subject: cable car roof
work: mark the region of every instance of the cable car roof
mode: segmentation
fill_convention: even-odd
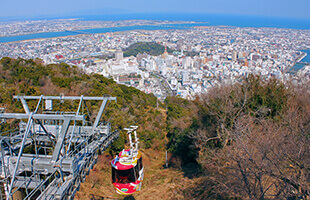
[[[137,165],[137,162],[142,156],[141,152],[139,150],[133,151],[129,149],[123,149],[115,159],[113,159],[111,163],[113,168],[120,170],[125,170],[130,169]]]

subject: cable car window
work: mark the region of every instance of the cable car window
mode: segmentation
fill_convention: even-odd
[[[137,165],[139,165],[139,169],[140,171],[143,167],[142,160],[142,156],[138,161]]]
[[[139,170],[140,172],[138,164],[134,167],[136,178],[137,180],[139,177]]]
[[[117,170],[114,168],[112,168],[112,181],[118,183],[127,184],[133,182],[137,181],[136,180],[134,169],[135,168],[133,168],[126,170]]]
[[[115,183],[116,181],[116,170],[113,166],[112,168],[112,182]]]

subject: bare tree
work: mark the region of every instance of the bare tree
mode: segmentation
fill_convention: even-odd
[[[272,95],[261,97],[249,90],[240,90],[240,86],[230,86],[216,89],[209,96],[202,99],[204,108],[204,116],[211,117],[203,121],[209,123],[213,122],[216,124],[209,126],[201,126],[190,134],[200,148],[199,157],[198,161],[204,169],[206,174],[205,180],[206,184],[211,182],[213,193],[228,196],[240,197],[244,199],[310,199],[310,105],[310,96],[307,88],[299,89],[293,89],[285,94],[278,94],[277,88],[273,91]],[[273,97],[279,99],[262,99],[268,103],[257,104],[252,107],[253,98],[259,98]],[[216,141],[220,141],[223,145],[221,146],[211,145]],[[277,105],[283,101],[286,105]],[[272,108],[264,107],[269,104]],[[272,90],[271,84],[267,87]],[[232,98],[231,94],[237,94]]]

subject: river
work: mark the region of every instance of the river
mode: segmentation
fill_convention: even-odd
[[[100,15],[83,15],[71,16],[68,18],[77,18],[85,20],[95,20],[112,21],[136,19],[147,20],[158,20],[181,21],[190,21],[203,22],[197,26],[222,26],[245,27],[264,27],[283,28],[302,29],[306,30],[310,29],[310,20],[306,19],[293,19],[272,17],[254,16],[237,15],[227,14],[197,14],[171,13],[152,13],[154,14],[146,13],[140,13],[134,14],[130,14]],[[137,30],[155,30],[178,29],[183,29],[192,27],[198,24],[171,24],[173,25],[161,26],[163,25],[153,26],[133,26],[119,27],[103,28],[83,30],[78,31],[93,33],[100,33],[124,31]],[[27,35],[8,37],[0,37],[0,43],[20,41],[33,39],[48,38],[60,37],[67,36],[78,35],[79,33],[64,31],[65,32],[60,32],[42,33]]]
[[[53,32],[41,33],[25,35],[18,36],[4,37],[0,37],[0,43],[13,42],[35,39],[48,38],[54,38],[58,37],[71,36],[80,34],[82,33],[76,33],[79,31],[85,33],[93,34],[97,33],[118,32],[124,31],[139,30],[157,30],[178,29],[186,29],[191,28],[195,26],[207,26],[210,24],[206,23],[185,23],[183,24],[174,24],[152,25],[131,26],[115,27],[101,28],[91,29],[81,30],[77,30],[77,32],[68,31],[58,32]]]

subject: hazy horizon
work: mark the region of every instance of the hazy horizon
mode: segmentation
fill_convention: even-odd
[[[56,18],[85,15],[134,14],[160,13],[167,14],[171,13],[184,14],[217,14],[253,16],[285,18],[310,19],[310,12],[307,11],[310,6],[310,1],[306,0],[297,0],[293,2],[289,0],[265,0],[257,1],[235,0],[236,1],[224,0],[215,1],[207,0],[194,0],[190,2],[188,1],[180,0],[177,2],[170,0],[159,0],[150,2],[139,0],[133,0],[129,2],[124,0],[110,1],[103,1],[95,0],[87,1],[79,0],[59,1],[61,0],[47,1],[31,0],[27,1],[18,0],[14,1],[5,1],[0,8],[0,19],[40,18],[38,17]]]

